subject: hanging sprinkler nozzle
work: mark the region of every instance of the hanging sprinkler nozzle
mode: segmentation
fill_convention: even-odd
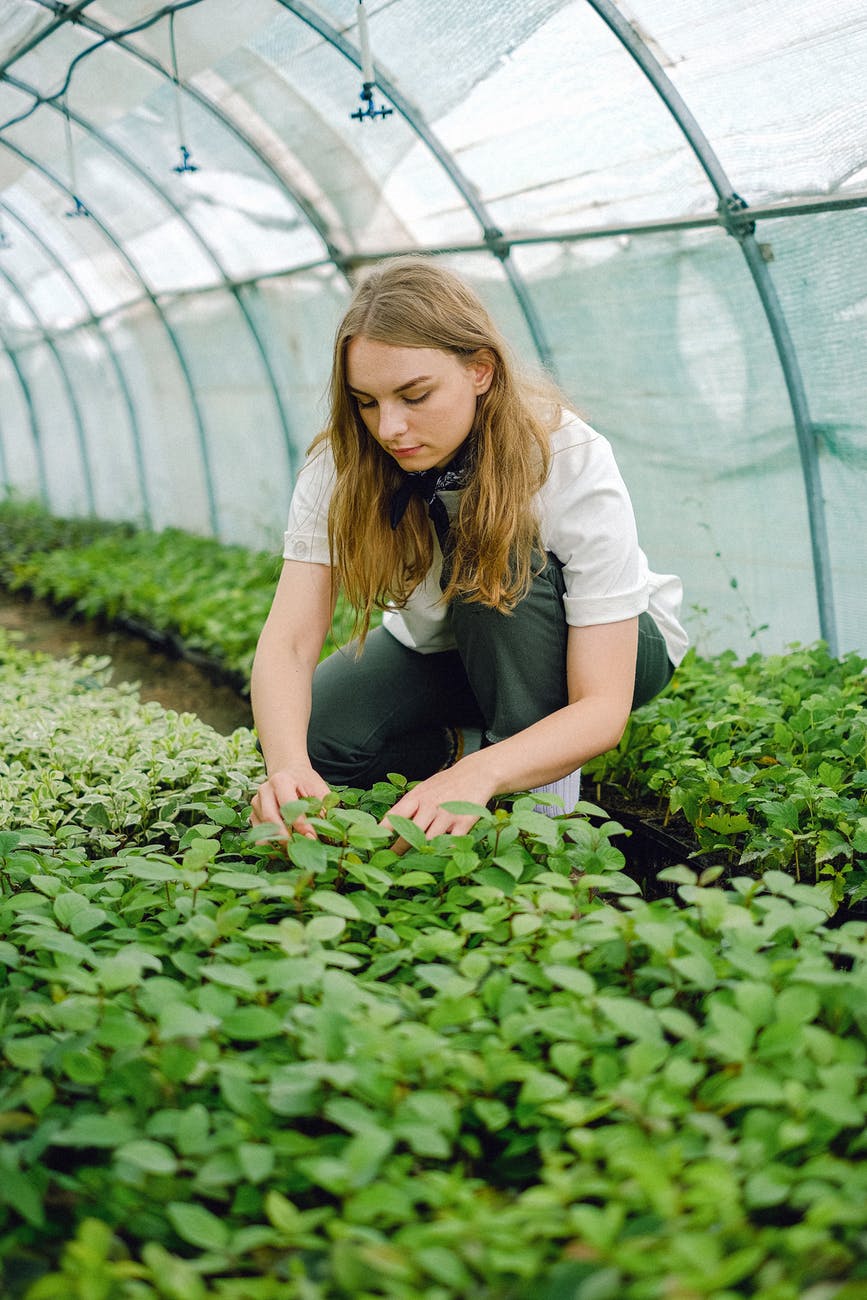
[[[368,119],[384,118],[392,114],[394,110],[384,106],[376,107],[373,94],[376,84],[371,51],[367,16],[364,6],[363,0],[358,0],[357,10],[362,76],[362,87],[359,97],[363,106],[350,114],[351,118],[361,121]]]
[[[170,48],[175,98],[175,104],[177,131],[179,142],[180,162],[171,169],[177,174],[181,175],[198,171],[198,166],[193,163],[191,152],[183,142],[186,138],[186,132],[184,123],[182,93],[178,67],[174,28],[175,11],[169,15],[169,26]]]
[[[199,170],[198,166],[191,161],[191,156],[190,152],[184,144],[179,145],[180,155],[180,162],[171,169],[176,173],[181,174],[191,172],[195,172]]]
[[[89,211],[78,196],[77,171],[68,102],[65,94],[63,99],[69,180],[69,188],[74,206],[63,214],[68,218],[87,218],[91,216]]]

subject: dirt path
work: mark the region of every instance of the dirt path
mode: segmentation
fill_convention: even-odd
[[[224,735],[239,727],[253,725],[249,703],[227,686],[214,684],[195,666],[152,649],[143,641],[86,620],[73,620],[55,611],[46,602],[19,596],[0,589],[0,627],[15,634],[17,643],[24,649],[44,652],[59,657],[92,655],[109,656],[112,661],[112,682],[129,681],[138,683],[142,701],[156,700],[165,707],[180,712],[193,712]]]

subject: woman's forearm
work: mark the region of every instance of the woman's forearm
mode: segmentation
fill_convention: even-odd
[[[430,837],[443,833],[464,834],[475,822],[476,816],[448,810],[451,803],[461,801],[484,805],[495,795],[526,789],[531,790],[558,780],[617,742],[619,721],[627,715],[611,697],[590,696],[565,707],[509,738],[469,755],[410,789],[395,805],[391,812],[410,818]],[[399,837],[395,846],[399,853],[406,848],[406,842]]]
[[[270,612],[259,639],[251,675],[251,696],[254,718],[269,776],[279,771],[309,766],[307,732],[311,709],[312,678],[330,621],[333,601],[329,569],[325,566],[287,561],[284,565]]]
[[[475,768],[477,773],[491,788],[491,795],[522,790],[531,790],[558,780],[618,743],[628,714],[623,714],[612,708],[611,701],[604,698],[590,698],[575,702],[547,716],[515,735],[468,756],[462,762]]]
[[[630,713],[634,686],[637,645],[637,617],[617,623],[584,627],[570,627],[567,642],[567,677],[569,704],[544,717],[526,729],[474,755],[493,787],[492,794],[542,787],[560,779],[618,744]]]
[[[279,638],[263,635],[256,653],[251,676],[251,700],[254,719],[268,774],[308,762],[307,731],[310,714],[312,671],[310,665],[279,642]]]

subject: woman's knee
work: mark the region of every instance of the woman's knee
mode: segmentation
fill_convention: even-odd
[[[509,612],[502,612],[473,602],[456,603],[453,608],[453,626],[458,647],[469,680],[484,715],[488,740],[501,740],[524,729],[567,704],[566,650],[567,632],[562,596],[563,587],[560,564],[552,559],[535,573],[529,593]]]

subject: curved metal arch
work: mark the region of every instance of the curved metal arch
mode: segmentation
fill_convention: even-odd
[[[125,36],[113,34],[110,28],[90,17],[82,17],[76,20],[77,25],[101,36],[149,68],[172,84],[176,84],[207,113],[213,117],[249,151],[270,175],[319,236],[331,261],[342,271],[348,253],[335,243],[328,223],[313,203],[289,184],[286,178],[236,121],[211,99],[181,76],[177,79],[153,56],[129,43]]]
[[[69,406],[76,435],[89,515],[95,514],[95,503],[91,463],[81,411],[65,362],[54,340],[46,330],[44,325],[27,297],[15,280],[4,268],[0,265],[0,277],[21,301],[56,362]]]
[[[9,360],[17,379],[28,414],[34,448],[41,498],[45,504],[49,505],[49,492],[40,425],[29,384],[19,364],[16,350],[12,348],[0,329],[0,343]]]
[[[55,13],[55,19],[49,22],[20,47],[16,51],[13,57],[0,65],[0,80],[2,80],[7,69],[41,43],[66,23],[73,20],[77,22],[81,21],[79,16],[85,7],[95,0],[75,0],[62,6],[62,8],[44,4],[44,0],[36,0],[45,7],[53,9]]]
[[[153,520],[143,454],[141,432],[135,407],[122,365],[108,334],[104,330],[87,297],[77,281],[54,251],[18,212],[5,200],[0,199],[0,206],[39,248],[43,254],[62,276],[88,312],[87,322],[97,333],[112,365],[127,413],[140,483],[143,521],[147,527],[151,527]]]
[[[44,105],[68,118],[134,174],[139,181],[149,187],[183,226],[215,269],[224,287],[234,300],[246,325],[262,364],[268,388],[271,394],[283,438],[290,476],[294,477],[297,466],[296,452],[289,425],[287,413],[280,394],[271,362],[256,324],[217,255],[196,229],[183,210],[175,201],[137,161],[80,114],[70,110],[67,104],[63,109],[52,100],[44,100]],[[7,77],[8,81],[18,89],[33,95],[35,91],[17,78]]]
[[[155,295],[124,247],[99,218],[91,215],[90,219],[105,238],[141,285],[144,297],[150,302],[162,325],[178,364],[190,402],[196,428],[208,503],[210,527],[215,536],[219,536],[219,523],[204,422],[191,374],[185,355],[173,328]],[[42,163],[0,135],[0,144],[14,153],[70,199],[75,198],[68,186]]]
[[[554,373],[553,355],[531,296],[522,276],[511,260],[509,247],[500,240],[502,232],[497,229],[483,201],[472,184],[424,120],[420,112],[377,67],[375,71],[376,83],[441,166],[480,225],[486,246],[500,261],[517,301],[529,333],[540,359],[546,367]],[[305,23],[361,71],[362,67],[361,53],[334,26],[302,0],[276,0],[280,5]]]
[[[646,76],[681,130],[719,199],[718,209],[722,221],[741,246],[769,325],[786,386],[794,422],[805,489],[820,629],[832,655],[838,655],[838,646],[829,545],[816,442],[805,389],[792,337],[769,270],[750,226],[728,218],[744,211],[745,203],[735,192],[725,170],[694,116],[661,65],[633,28],[610,0],[587,0]]]

